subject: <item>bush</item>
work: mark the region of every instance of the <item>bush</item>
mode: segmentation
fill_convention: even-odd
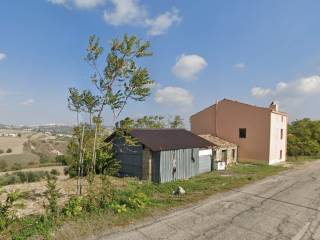
[[[7,153],[12,153],[12,149],[10,148],[8,148],[6,152]]]
[[[69,175],[69,167],[64,167],[63,172],[64,170],[64,174],[65,176]]]
[[[53,168],[50,172],[50,174],[54,175],[55,176],[59,176],[60,174],[60,172],[58,170],[54,169]]]
[[[8,174],[8,173],[3,176],[0,177],[0,185],[3,186],[20,183],[24,183],[27,182],[27,183],[40,181],[46,178],[52,179],[56,179],[56,177],[52,175],[51,175],[46,171],[29,171],[25,172],[19,172]]]
[[[3,154],[4,152],[4,150],[2,149],[0,149],[0,154]]]
[[[76,196],[76,197],[71,198],[66,204],[62,211],[64,215],[68,216],[69,217],[73,216],[77,216],[81,214],[83,209],[84,201],[83,197]]]
[[[62,155],[58,155],[60,156],[56,156],[55,160],[63,165],[67,165],[67,161],[66,156]]]

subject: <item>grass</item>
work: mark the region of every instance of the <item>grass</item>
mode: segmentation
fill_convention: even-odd
[[[3,171],[17,170],[39,164],[39,158],[38,156],[31,153],[24,153],[20,154],[15,154],[0,156],[0,170]]]
[[[4,234],[6,234],[3,239],[59,239],[63,240],[80,239],[97,234],[117,226],[123,226],[140,220],[147,217],[167,214],[173,209],[187,206],[204,199],[216,193],[230,190],[276,174],[289,168],[282,166],[271,166],[257,162],[251,163],[242,163],[231,166],[225,171],[218,172],[218,171],[203,174],[192,178],[188,180],[180,180],[173,182],[159,184],[131,179],[126,181],[122,186],[117,186],[115,196],[119,199],[128,199],[128,193],[133,192],[142,193],[148,197],[148,203],[141,209],[133,209],[127,208],[127,211],[116,213],[110,208],[104,209],[97,209],[89,213],[84,211],[76,217],[64,217],[56,219],[42,216],[29,216],[16,221]],[[180,186],[186,190],[186,194],[181,196],[175,196],[171,193]]]
[[[50,171],[50,173],[47,171],[19,171],[21,172],[16,172],[9,174],[8,173],[4,175],[0,176],[0,186],[12,185],[13,184],[26,183],[37,182],[43,180],[48,177],[52,178],[56,178]]]
[[[318,160],[320,159],[320,156],[288,156],[287,161],[287,162],[297,164],[303,164],[307,162]]]
[[[124,189],[119,190],[119,194],[129,189],[133,186],[140,192],[144,193],[150,198],[150,202],[146,208],[138,211],[130,211],[119,214],[113,214],[108,211],[94,214],[85,214],[80,218],[68,220],[62,228],[56,230],[55,239],[67,240],[72,239],[77,239],[95,233],[103,231],[103,229],[110,229],[111,227],[125,225],[146,217],[157,214],[166,213],[169,209],[186,206],[206,198],[215,193],[226,191],[230,189],[239,187],[254,181],[279,173],[287,168],[280,166],[270,166],[257,163],[232,165],[227,171],[206,173],[187,180],[181,180],[174,182],[160,184],[156,184],[148,182],[140,182],[136,181],[132,182]],[[178,197],[171,194],[179,185],[186,190],[186,194]]]

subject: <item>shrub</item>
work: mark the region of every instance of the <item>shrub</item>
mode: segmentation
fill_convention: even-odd
[[[64,167],[63,172],[64,170],[64,174],[65,176],[69,175],[69,167]]]
[[[84,201],[83,197],[82,197],[77,196],[72,198],[67,202],[62,211],[63,213],[64,214],[69,217],[73,216],[77,216],[81,214],[83,209]]]
[[[15,190],[17,191],[7,193],[7,196],[5,201],[3,202],[5,203],[0,203],[0,231],[1,231],[7,228],[10,223],[15,222],[13,221],[17,218],[16,217],[14,209],[16,206],[16,201],[20,198],[20,194],[18,190]]]
[[[0,149],[0,154],[3,154],[4,152],[4,150],[2,149]]]
[[[2,186],[14,184],[18,183],[22,183],[29,182],[27,183],[40,181],[46,178],[52,179],[56,179],[56,176],[52,175],[45,171],[30,171],[26,172],[19,172],[8,174],[8,173],[3,176],[0,176],[0,185]]]
[[[37,154],[40,158],[40,163],[42,164],[50,162],[50,158],[46,155],[42,153],[37,153]]]
[[[6,153],[12,153],[12,149],[10,148],[9,147],[6,151]]]
[[[46,212],[52,216],[57,216],[59,211],[58,206],[58,199],[60,194],[56,187],[56,180],[49,177],[47,177],[47,186],[46,184],[47,189],[46,193],[45,193],[48,204],[46,207]]]
[[[65,155],[59,155],[57,156],[56,156],[55,160],[63,165],[67,165],[67,160]]]
[[[51,175],[58,176],[60,175],[59,171],[55,169],[52,169],[50,172]]]
[[[119,214],[122,213],[127,212],[127,206],[124,204],[112,203],[110,207],[111,207],[111,208],[114,212]]]

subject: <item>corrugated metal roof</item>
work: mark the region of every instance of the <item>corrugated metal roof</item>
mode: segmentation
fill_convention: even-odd
[[[135,138],[140,142],[149,148],[153,151],[170,150],[182,149],[195,148],[204,148],[211,147],[212,143],[184,129],[132,129],[128,134]]]
[[[232,147],[237,147],[237,145],[233,143],[231,143],[225,140],[215,136],[208,134],[204,135],[198,135],[202,138],[212,143],[214,146],[219,147],[227,147],[225,148]]]

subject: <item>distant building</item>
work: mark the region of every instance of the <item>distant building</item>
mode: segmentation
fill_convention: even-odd
[[[270,164],[274,164],[286,161],[287,133],[288,115],[278,110],[277,104],[273,103],[268,107],[259,107],[231,100],[225,99],[191,116],[191,131],[196,134],[210,134],[236,144],[239,148],[239,160],[255,160],[266,161]]]

